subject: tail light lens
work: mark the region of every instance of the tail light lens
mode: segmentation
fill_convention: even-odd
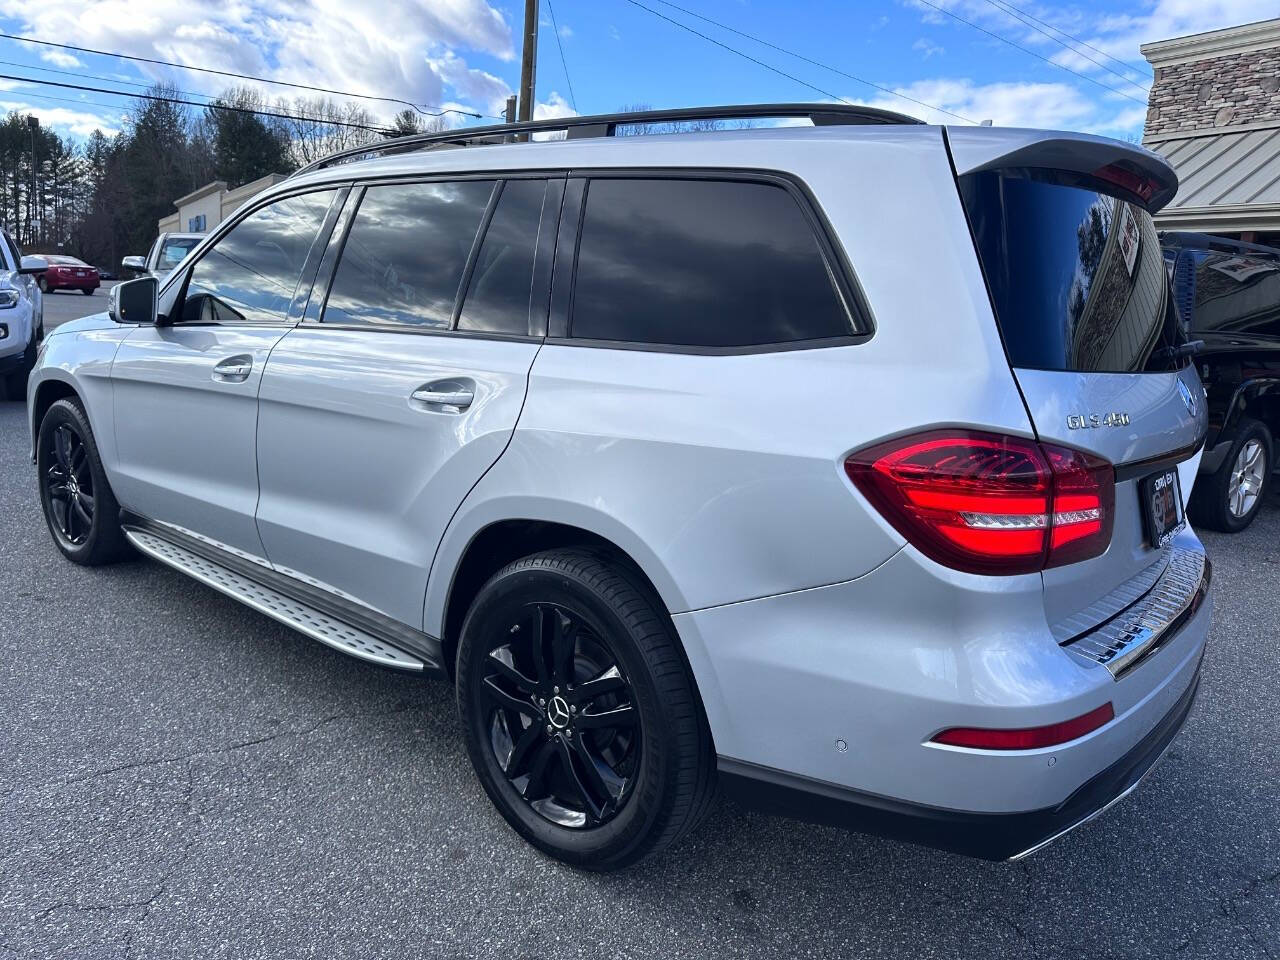
[[[1032,440],[963,430],[944,430],[903,438],[858,452],[845,461],[846,472],[858,489],[903,535],[928,556],[945,565],[968,572],[1006,575],[1038,571],[1100,555],[1110,544],[1114,515],[1114,469],[1108,462],[1083,452]]]

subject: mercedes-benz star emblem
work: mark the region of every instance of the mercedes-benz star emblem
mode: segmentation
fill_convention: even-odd
[[[1178,386],[1178,390],[1182,400],[1190,415],[1194,417],[1197,413],[1197,402],[1193,392],[1180,378],[1177,382]]]
[[[547,705],[547,714],[549,722],[557,729],[562,729],[568,726],[570,719],[570,710],[565,700],[560,696],[553,696]]]

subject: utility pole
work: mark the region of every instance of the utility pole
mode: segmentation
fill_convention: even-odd
[[[516,95],[509,95],[506,101],[504,115],[506,124],[512,124],[516,121],[517,99]],[[513,134],[506,134],[503,141],[508,143],[513,142]]]
[[[532,120],[536,77],[537,36],[538,32],[539,0],[525,0],[524,29],[519,105],[519,121]]]

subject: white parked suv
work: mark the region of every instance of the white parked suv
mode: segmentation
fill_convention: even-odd
[[[48,268],[43,258],[23,256],[7,230],[0,226],[0,395],[0,399],[19,400],[25,399],[28,375],[35,365],[38,345],[44,336],[43,297],[34,277]]]
[[[1133,788],[1171,742],[1192,707],[1211,615],[1208,560],[1182,514],[1206,425],[1203,395],[1175,314],[1151,214],[1175,193],[1176,177],[1160,158],[1136,146],[1080,134],[930,126],[862,107],[775,105],[563,120],[411,137],[329,158],[267,190],[201,243],[172,275],[118,285],[109,313],[64,325],[51,334],[28,391],[34,454],[47,526],[69,560],[98,565],[139,550],[348,655],[454,682],[466,745],[480,782],[510,825],[543,851],[585,868],[617,868],[676,841],[706,812],[717,788],[765,809],[992,858],[1019,857],[1086,820]],[[814,125],[614,138],[629,121],[808,116]],[[503,142],[559,128],[562,141]]]

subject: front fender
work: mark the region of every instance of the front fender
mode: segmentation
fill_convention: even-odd
[[[119,345],[132,329],[113,324],[109,327],[97,327],[58,332],[46,339],[28,383],[27,402],[32,461],[35,457],[35,442],[41,417],[50,404],[59,397],[73,394],[80,400],[90,424],[104,467],[110,476],[117,464],[110,371]]]

